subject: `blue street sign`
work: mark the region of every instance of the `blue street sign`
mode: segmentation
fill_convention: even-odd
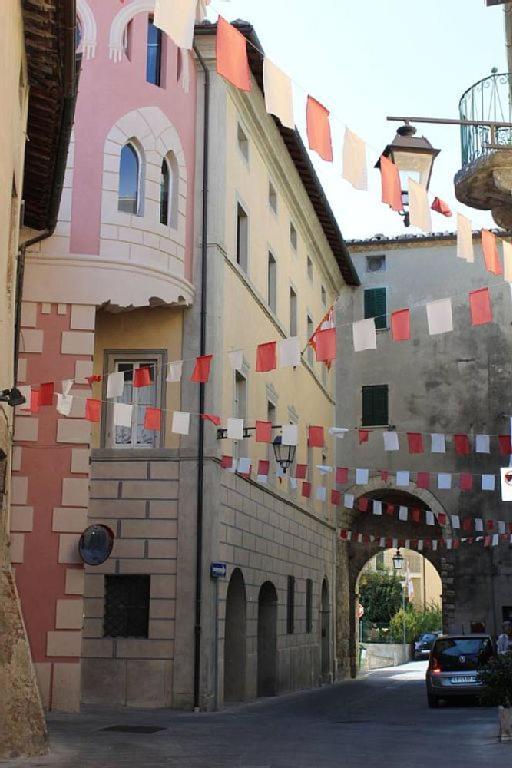
[[[227,564],[218,562],[212,562],[210,568],[210,574],[211,578],[216,579],[221,578],[225,578],[227,573]]]

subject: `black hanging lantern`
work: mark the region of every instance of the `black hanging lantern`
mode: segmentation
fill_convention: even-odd
[[[296,446],[288,445],[283,445],[282,440],[282,435],[277,435],[273,442],[273,449],[276,462],[281,468],[284,474],[286,474],[287,469],[292,466],[295,460],[296,450]]]

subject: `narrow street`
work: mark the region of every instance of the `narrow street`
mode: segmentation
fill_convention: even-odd
[[[497,743],[497,715],[494,709],[477,707],[469,703],[446,706],[434,711],[427,708],[423,679],[425,663],[415,663],[373,673],[366,678],[316,690],[258,702],[219,713],[195,715],[161,711],[88,711],[79,716],[50,714],[51,755],[44,758],[0,763],[11,768],[44,768],[121,768],[125,766],[141,766],[145,768],[314,768],[383,768],[388,765],[394,768],[475,768],[486,765],[509,764],[512,747]],[[105,730],[113,726],[162,728],[152,733]]]

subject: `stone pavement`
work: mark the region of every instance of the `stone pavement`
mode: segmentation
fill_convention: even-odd
[[[79,715],[50,715],[51,752],[48,757],[0,763],[3,768],[168,768],[470,768],[512,765],[512,746],[497,743],[497,714],[495,709],[478,707],[470,703],[444,706],[437,710],[428,710],[423,682],[425,663],[416,663],[373,673],[362,679],[278,698],[262,700],[218,713],[198,714],[158,711],[88,709]],[[162,729],[155,732],[127,732],[123,730],[104,730],[112,727]]]

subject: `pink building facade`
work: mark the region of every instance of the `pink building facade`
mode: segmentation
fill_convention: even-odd
[[[178,449],[168,428],[141,460],[136,446],[148,438],[137,420],[121,434],[107,406],[103,380],[110,371],[133,371],[144,362],[154,366],[148,404],[178,406],[180,388],[165,381],[165,363],[181,355],[183,316],[194,300],[193,269],[196,84],[194,62],[152,25],[153,0],[78,0],[79,32],[76,40],[83,57],[74,131],[68,157],[59,221],[53,237],[27,250],[20,338],[19,385],[38,389],[44,383],[72,380],[73,407],[68,417],[47,406],[19,411],[16,417],[11,532],[12,557],[43,701],[48,709],[75,710],[82,701],[107,701],[98,679],[115,691],[110,702],[162,706],[171,704],[173,605],[176,598],[176,489],[179,467],[168,460]],[[111,589],[131,594],[133,573],[151,576],[150,612],[143,641],[104,640],[105,592],[98,589],[98,574],[111,576]],[[81,532],[93,522],[104,522],[117,533],[113,556],[102,568],[85,570],[76,549]],[[103,400],[102,428],[84,418],[87,397]],[[141,678],[158,680],[147,700],[139,684]]]

